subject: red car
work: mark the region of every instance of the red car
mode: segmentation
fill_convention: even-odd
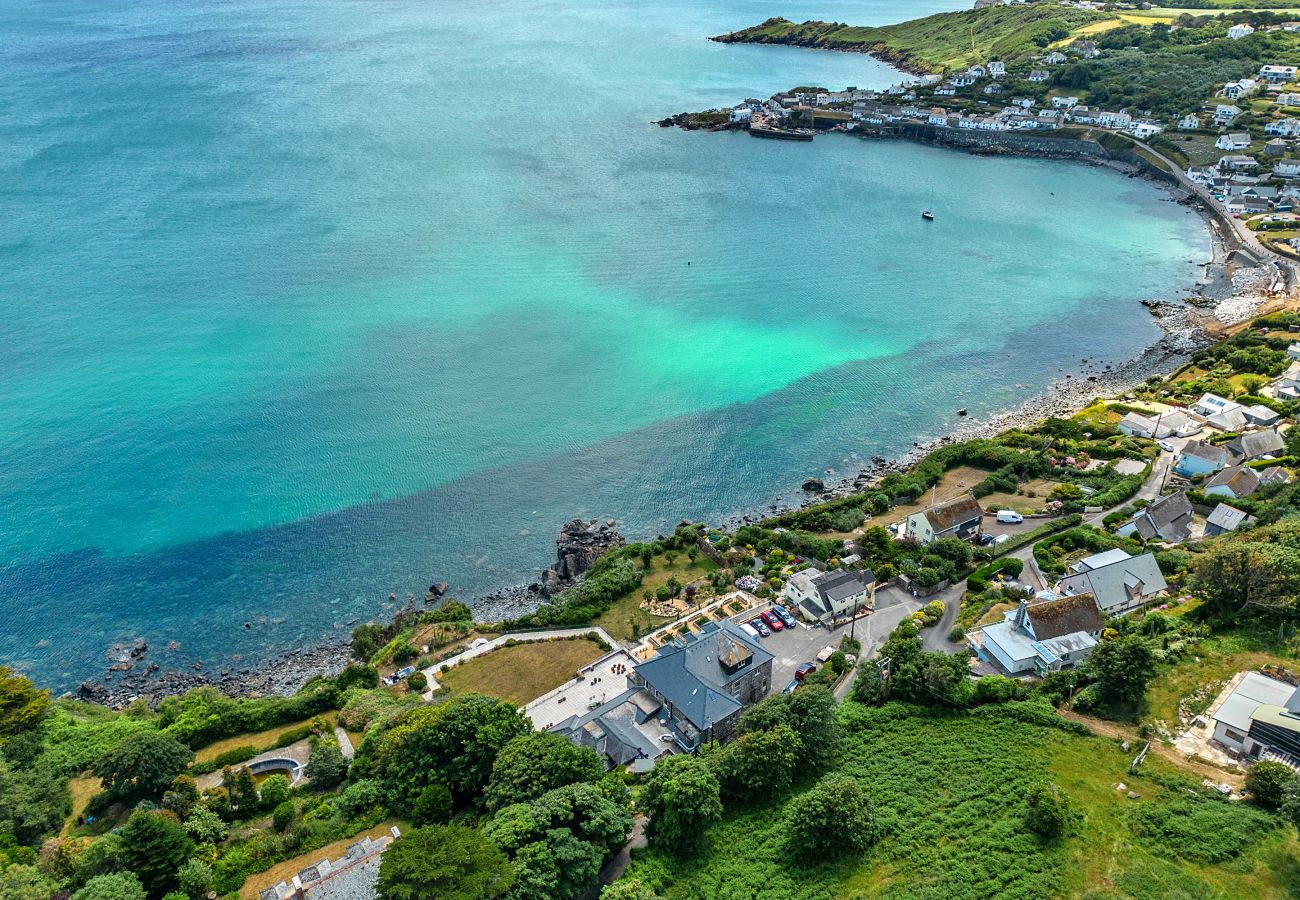
[[[794,672],[794,677],[797,681],[801,681],[808,675],[816,671],[817,667],[815,664],[809,662],[800,665]]]
[[[783,630],[784,625],[780,618],[770,611],[765,611],[760,614],[760,618],[766,623],[773,632]]]

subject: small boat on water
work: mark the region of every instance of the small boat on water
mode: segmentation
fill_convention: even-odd
[[[935,217],[933,213],[928,210],[924,210],[921,215],[922,219],[926,221],[933,221]]]

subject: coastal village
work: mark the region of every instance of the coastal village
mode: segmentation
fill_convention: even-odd
[[[1003,141],[1011,134],[1090,142],[1165,172],[1230,223],[1245,266],[1271,271],[1269,294],[1183,355],[1173,370],[1109,387],[1079,377],[1080,407],[968,432],[828,486],[829,469],[802,481],[802,503],[726,524],[680,521],[666,533],[629,540],[612,517],[567,522],[522,614],[499,618],[438,581],[391,619],[354,627],[344,664],[278,696],[229,697],[212,685],[172,691],[138,642],[110,690],[92,683],[60,698],[0,666],[0,898],[27,900],[418,900],[447,897],[522,900],[833,897],[1296,896],[1300,885],[1300,309],[1290,275],[1292,202],[1300,193],[1300,81],[1290,58],[1272,59],[1176,116],[1092,102],[1053,73],[1108,54],[1104,30],[1054,37],[1014,64],[996,58],[874,91],[801,88],[691,120],[690,125],[746,129],[758,138],[804,141],[823,131]],[[1253,19],[1207,25],[1225,42],[1300,31],[1300,24]],[[1133,6],[1071,1],[1059,8],[1104,16]]]
[[[862,134],[901,135],[988,150],[1004,146],[1011,151],[1034,152],[1033,137],[1098,142],[1112,153],[1130,152],[1174,176],[1182,187],[1245,225],[1262,244],[1288,258],[1300,258],[1300,216],[1294,211],[1300,188],[1300,84],[1297,80],[1300,45],[1285,55],[1266,58],[1249,76],[1219,84],[1214,93],[1182,108],[1164,111],[1099,104],[1071,85],[1076,64],[1106,59],[1105,32],[1085,29],[1086,36],[1062,39],[1039,53],[1015,60],[988,58],[958,71],[920,75],[879,90],[798,88],[763,99],[749,99],[728,110],[714,111],[730,127],[743,128],[756,137],[810,141],[818,131],[850,131]],[[1271,34],[1300,35],[1300,20],[1255,25],[1218,13],[1213,19],[1184,16],[1164,26],[1169,34],[1188,27],[1210,32],[1209,40],[1237,42]],[[1133,5],[1062,2],[1063,7],[1121,12]],[[1036,152],[1065,154],[1060,145],[1044,144]]]

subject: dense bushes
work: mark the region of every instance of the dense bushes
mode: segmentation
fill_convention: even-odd
[[[644,571],[629,558],[619,555],[621,551],[611,551],[595,563],[582,582],[561,592],[552,602],[541,606],[534,612],[515,620],[510,626],[517,628],[571,626],[589,623],[603,613],[617,600],[632,592],[641,585]]]
[[[1020,559],[1013,557],[1004,557],[975,570],[967,579],[967,590],[974,593],[980,593],[987,589],[989,581],[999,574],[1009,579],[1015,579],[1020,575],[1023,569],[1023,563]]]
[[[1281,826],[1278,819],[1249,806],[1202,794],[1195,799],[1180,796],[1163,803],[1138,806],[1131,811],[1131,819],[1136,833],[1157,852],[1199,863],[1223,863],[1238,857],[1258,840],[1260,835]]]
[[[157,727],[191,748],[204,746],[217,740],[248,732],[257,732],[309,718],[335,708],[339,695],[338,689],[332,680],[320,678],[311,680],[299,693],[289,697],[274,697],[237,700],[226,696],[214,687],[197,687],[181,697],[166,698],[159,704]]]

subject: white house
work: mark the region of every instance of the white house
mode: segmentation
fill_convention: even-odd
[[[1294,92],[1286,92],[1278,94],[1275,102],[1282,106],[1300,106],[1300,93]]]
[[[1049,65],[1055,65],[1063,63],[1067,60],[1067,56],[1059,51],[1051,51],[1043,57],[1043,61]]]
[[[1005,62],[998,60],[993,60],[988,63],[988,74],[994,78],[1003,78],[1006,74]]]
[[[1189,113],[1180,120],[1178,124],[1179,130],[1195,130],[1200,128],[1200,119],[1194,113]]]
[[[1046,70],[1039,69],[1037,70],[1031,70],[1026,79],[1031,82],[1044,82],[1048,80],[1051,74]]]
[[[741,122],[747,122],[751,119],[753,110],[748,106],[743,105],[733,108],[730,112],[730,121],[734,123]]]
[[[869,570],[856,571],[842,570],[819,572],[814,569],[807,569],[793,574],[782,588],[782,595],[798,610],[832,628],[839,620],[850,619],[861,611],[874,609],[876,585],[874,574]]]
[[[1246,78],[1238,81],[1226,83],[1222,91],[1223,96],[1229,99],[1240,99],[1249,96],[1258,90],[1258,84],[1254,79]]]
[[[1241,115],[1242,111],[1239,107],[1229,104],[1220,104],[1216,106],[1213,121],[1216,126],[1226,126],[1231,124],[1237,117]]]
[[[1076,96],[1061,96],[1052,98],[1052,106],[1057,109],[1073,109],[1078,103],[1080,99]]]
[[[948,126],[948,111],[942,108],[936,107],[931,110],[927,116],[927,123],[932,125],[941,126]]]
[[[1259,79],[1272,84],[1281,84],[1295,80],[1297,72],[1297,67],[1284,65],[1263,65],[1258,72]]]
[[[1300,135],[1300,119],[1288,117],[1280,120],[1270,122],[1266,124],[1264,129],[1267,134],[1279,136],[1290,137]]]
[[[913,538],[924,545],[936,540],[950,537],[969,539],[979,534],[983,512],[977,501],[968,495],[965,495],[908,516],[904,528],[904,535]]]
[[[1219,135],[1215,144],[1216,148],[1223,150],[1232,151],[1244,150],[1250,145],[1250,137],[1248,133],[1240,132],[1238,133],[1226,133]]]
[[[952,84],[958,87],[965,87],[973,85],[979,78],[969,72],[954,74],[950,79]]]
[[[986,662],[993,663],[1012,676],[1027,671],[1040,675],[1077,665],[1086,659],[1096,645],[1105,624],[1095,599],[1087,593],[1034,603],[1022,600],[1017,609],[1005,613],[1003,621],[988,625],[970,635],[969,641],[977,656]]]
[[[968,73],[977,79],[985,76],[988,70],[984,67],[977,64],[969,67],[967,71]]]
[[[1228,29],[1227,35],[1230,39],[1235,40],[1242,38],[1254,33],[1255,29],[1251,25],[1244,23],[1240,23],[1232,26]]]
[[[1127,128],[1131,122],[1131,118],[1127,113],[1121,112],[1109,112],[1103,111],[1096,114],[1097,123],[1103,127],[1107,127],[1121,129]]]
[[[1208,417],[1217,414],[1241,408],[1239,404],[1215,394],[1207,392],[1198,399],[1193,406],[1193,411],[1200,415]]]
[[[1129,132],[1139,139],[1144,140],[1153,136],[1159,133],[1163,130],[1162,126],[1155,122],[1150,120],[1134,121],[1129,127]]]

